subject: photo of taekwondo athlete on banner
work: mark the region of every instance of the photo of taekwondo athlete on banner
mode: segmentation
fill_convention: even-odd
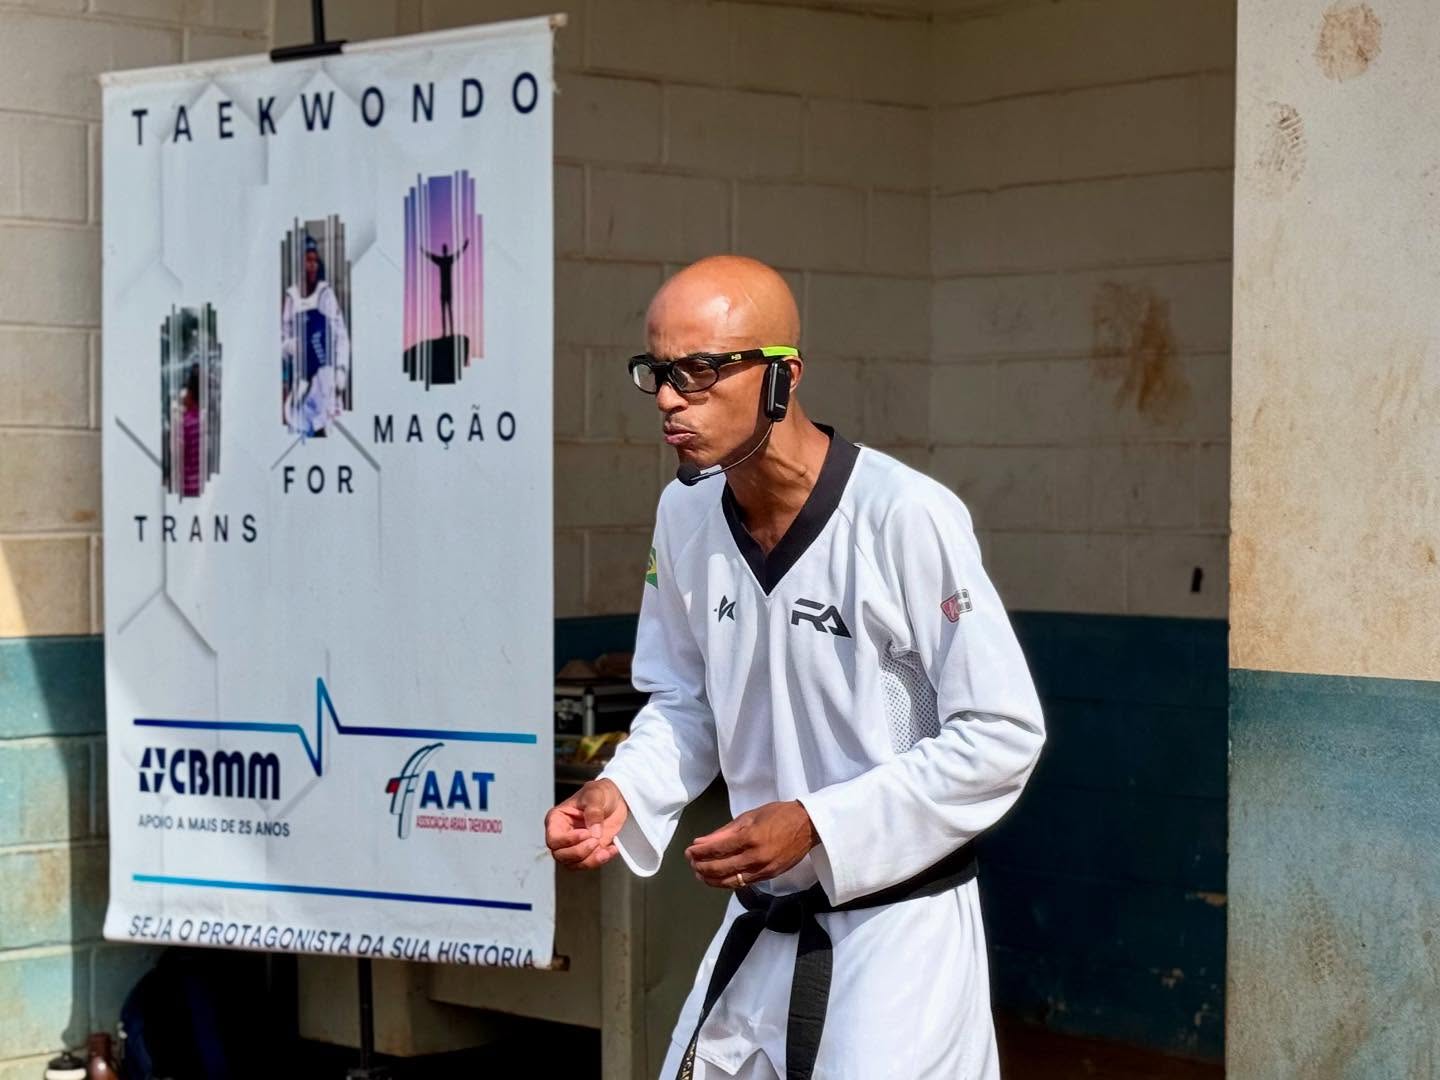
[[[352,407],[350,324],[350,265],[346,256],[345,225],[332,214],[323,221],[295,222],[281,242],[281,418],[287,430],[304,438],[325,437],[329,424]]]
[[[447,175],[418,179],[405,198],[405,269],[403,369],[412,381],[424,382],[427,391],[431,386],[458,383],[471,360],[483,357],[483,304],[481,216],[475,212],[475,181],[466,170]]]
[[[221,348],[216,331],[217,318],[214,308],[208,303],[200,307],[173,308],[160,325],[161,455],[162,477],[166,491],[183,499],[201,496],[208,479],[218,473],[220,462],[221,370]]]

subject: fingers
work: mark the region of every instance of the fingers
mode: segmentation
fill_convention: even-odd
[[[584,833],[578,842],[559,847],[551,847],[552,855],[558,865],[568,869],[580,869],[586,861],[592,857],[596,851],[602,849],[599,839]]]
[[[742,881],[735,875],[743,873],[745,882],[762,881],[761,871],[765,864],[756,851],[753,832],[748,816],[743,815],[727,825],[694,841],[685,854],[697,879],[704,884],[718,888],[737,889]]]
[[[617,786],[607,779],[590,782],[583,786],[574,798],[583,816],[583,823],[590,833],[608,844],[619,830],[628,812],[628,808]]]
[[[735,889],[741,886],[740,874],[745,884],[753,884],[771,878],[769,862],[754,852],[747,852],[734,858],[690,864],[696,877],[702,883],[716,887]]]
[[[577,870],[590,869],[602,865],[619,853],[615,845],[591,834],[588,829],[573,829],[562,833],[547,833],[547,844],[556,862],[564,868]]]
[[[748,826],[738,819],[716,831],[696,839],[686,850],[686,856],[692,863],[732,857],[745,850],[750,841]]]
[[[607,808],[603,790],[588,787],[581,793],[580,802],[584,824],[591,835],[598,839],[602,837],[607,813]]]
[[[613,844],[628,816],[628,807],[622,802],[606,816],[602,823],[600,838],[602,844],[609,846]]]
[[[544,827],[547,846],[553,851],[560,847],[569,846],[590,835],[587,830],[581,828],[583,821],[576,808],[563,803],[548,811],[544,820]]]
[[[577,870],[588,870],[598,868],[618,856],[618,849],[613,845],[604,845],[596,841],[596,846],[592,849],[591,853],[572,868]]]
[[[546,844],[558,864],[563,868],[578,870],[592,869],[605,864],[618,854],[614,841],[626,818],[628,810],[617,788],[610,782],[587,783],[575,794],[550,810],[545,817]]]

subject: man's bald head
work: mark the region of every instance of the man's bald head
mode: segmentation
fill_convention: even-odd
[[[741,256],[723,255],[704,258],[681,270],[664,283],[651,302],[647,314],[647,338],[651,352],[658,356],[679,356],[697,352],[719,352],[771,345],[799,346],[800,314],[788,284],[778,272],[760,261]]]

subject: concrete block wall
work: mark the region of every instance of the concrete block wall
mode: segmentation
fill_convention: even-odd
[[[1226,612],[1231,213],[1235,6],[1213,0],[1068,0],[1062,3],[1019,3],[939,17],[931,41],[934,78],[932,246],[932,462],[935,474],[969,500],[1003,597],[1020,610],[1222,618]]]
[[[920,57],[929,24],[918,15],[877,15],[804,6],[667,0],[597,0],[572,13],[558,53],[557,218],[557,615],[633,612],[657,493],[673,474],[673,454],[658,442],[655,403],[627,385],[624,360],[643,347],[643,313],[649,297],[667,273],[704,254],[732,250],[767,260],[787,274],[801,303],[813,376],[799,391],[814,415],[872,444],[923,455],[927,435],[929,84]],[[425,25],[443,25],[452,7],[468,19],[473,9],[455,4],[437,13],[426,3]]]
[[[101,629],[99,392],[100,250],[99,72],[110,69],[172,63],[264,49],[270,36],[270,5],[229,0],[0,0],[0,1004],[0,1078],[35,1077],[54,1050],[114,1021],[123,995],[153,956],[145,949],[100,942],[107,881],[103,689],[98,634]]]

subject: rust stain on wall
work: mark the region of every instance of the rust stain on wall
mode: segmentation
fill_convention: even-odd
[[[1254,181],[1263,193],[1274,195],[1282,194],[1295,186],[1304,170],[1306,161],[1306,138],[1303,120],[1295,106],[1279,102],[1270,102],[1267,107],[1268,114],[1260,139],[1255,165]]]
[[[1169,317],[1169,303],[1141,284],[1106,282],[1101,285],[1092,305],[1092,370],[1097,378],[1116,382],[1114,403],[1117,410],[1133,404],[1139,414],[1159,424],[1177,421],[1190,399],[1190,387],[1176,361],[1176,347]]]
[[[1337,4],[1331,6],[1324,14],[1315,54],[1320,69],[1328,78],[1343,81],[1363,74],[1381,50],[1381,22],[1368,4]]]

